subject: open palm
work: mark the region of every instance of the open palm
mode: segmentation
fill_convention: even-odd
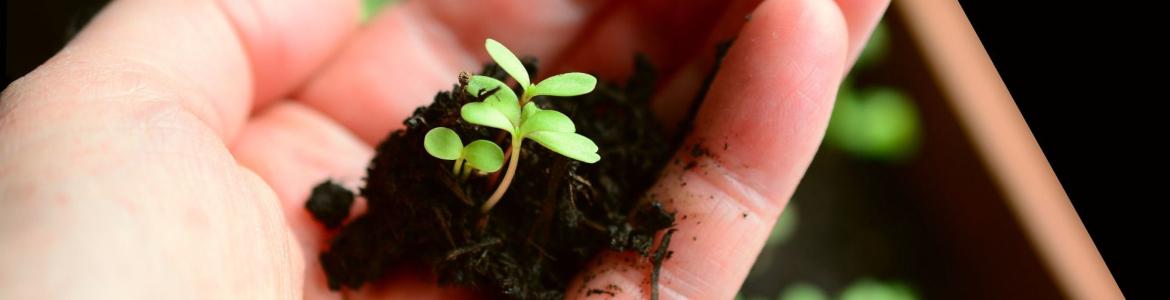
[[[518,54],[539,57],[543,76],[571,70],[592,73],[603,79],[624,78],[632,69],[632,53],[645,52],[659,68],[661,83],[653,104],[668,125],[679,121],[713,63],[714,44],[737,37],[698,115],[689,141],[708,144],[712,154],[691,170],[668,166],[654,190],[675,200],[672,209],[691,217],[677,222],[676,254],[662,266],[661,291],[666,298],[726,299],[735,294],[821,140],[839,82],[888,2],[860,0],[709,1],[695,4],[672,1],[563,0],[409,1],[385,10],[365,25],[358,24],[360,2],[299,0],[211,1],[125,0],[110,4],[77,38],[51,60],[5,89],[0,107],[0,249],[0,298],[102,297],[290,298],[338,298],[342,295],[328,291],[316,255],[328,243],[329,234],[306,214],[302,206],[312,186],[329,176],[358,187],[374,145],[439,90],[449,89],[460,71],[475,70],[488,56],[481,50],[484,38],[498,39]],[[475,296],[471,291],[436,287],[426,278],[405,271],[354,293],[353,297],[444,298]],[[604,253],[592,267],[589,287],[616,286],[618,299],[646,296],[645,270],[617,267],[623,253]],[[580,277],[566,293],[571,297],[584,296]]]

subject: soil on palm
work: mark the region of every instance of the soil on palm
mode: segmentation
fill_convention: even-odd
[[[466,141],[485,139],[509,146],[509,137],[501,131],[467,123],[459,115],[464,103],[483,100],[465,93],[466,73],[451,90],[438,93],[431,105],[419,108],[405,122],[405,129],[394,131],[378,146],[360,195],[368,201],[368,212],[343,225],[320,258],[331,289],[358,288],[404,266],[421,266],[433,271],[441,284],[454,284],[510,298],[531,299],[562,299],[568,283],[600,250],[635,251],[659,266],[662,258],[654,236],[672,225],[675,217],[645,193],[678,144],[665,136],[648,107],[656,75],[648,60],[638,56],[633,76],[623,86],[604,81],[590,94],[570,98],[534,99],[542,108],[558,110],[572,117],[579,133],[594,140],[600,147],[601,162],[586,165],[548,150],[533,142],[524,143],[515,179],[501,201],[485,217],[478,209],[499,183],[500,172],[461,181],[451,173],[451,162],[433,158],[423,150],[423,137],[430,129],[440,126],[453,129]],[[347,211],[353,196],[324,186],[333,185],[328,181],[316,190],[308,208],[323,220],[337,220],[336,211]],[[505,80],[506,72],[489,62],[479,74]],[[527,69],[535,73],[535,59],[524,59]]]

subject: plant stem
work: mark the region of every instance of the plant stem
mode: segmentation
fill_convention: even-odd
[[[519,104],[519,105],[522,109],[531,99],[531,97],[529,93],[530,88],[524,88],[523,91]]]
[[[500,201],[510,185],[514,177],[518,165],[523,137],[513,133],[511,137],[512,144],[510,148],[509,165],[504,177],[497,188],[481,208],[481,213],[485,215]],[[525,87],[519,105],[522,109],[530,99],[529,88]],[[523,124],[524,118],[522,114],[520,123]],[[517,126],[517,131],[522,126]],[[487,220],[485,218],[480,220]]]
[[[522,140],[514,136],[512,142],[511,148],[512,154],[509,160],[508,170],[506,172],[504,177],[497,188],[481,208],[481,213],[485,214],[491,210],[502,198],[502,197],[508,188],[515,174],[517,168],[521,150],[521,144]]]
[[[466,181],[469,176],[472,172],[472,169],[474,168],[469,167],[468,168],[464,168],[462,171],[462,174],[458,175],[460,176],[460,180]]]
[[[463,157],[459,157],[454,163],[453,169],[452,171],[454,175],[458,176],[460,173],[462,165],[464,160]]]

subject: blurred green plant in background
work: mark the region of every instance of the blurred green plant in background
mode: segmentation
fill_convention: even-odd
[[[909,286],[900,282],[884,282],[868,278],[863,278],[855,281],[842,291],[838,300],[915,300],[919,299],[915,291]],[[789,240],[796,230],[799,219],[796,206],[790,204],[778,219],[766,243],[766,248],[773,249]],[[830,300],[828,294],[819,287],[811,283],[802,281],[793,283],[784,288],[775,300]],[[758,297],[746,297],[742,292],[736,296],[736,300],[762,300],[768,298]],[[757,262],[757,265],[771,265],[770,261]]]
[[[796,206],[790,203],[779,217],[766,243],[767,246],[779,245],[789,240],[795,231],[798,220],[798,214]]]
[[[898,89],[884,86],[862,87],[856,86],[852,73],[878,66],[888,51],[890,41],[887,27],[882,22],[876,28],[853,70],[840,87],[826,136],[825,144],[838,148],[859,158],[890,162],[898,162],[913,156],[918,145],[920,132],[920,119],[917,109],[906,94]]]
[[[859,71],[878,70],[892,45],[886,24],[879,23],[849,76],[843,81],[833,110],[825,140],[825,146],[840,150],[850,158],[891,163],[898,163],[913,157],[919,144],[921,132],[919,111],[908,95],[900,89],[888,86],[876,85],[859,86],[853,75]],[[774,297],[749,294],[741,291],[735,299],[748,300],[769,299],[790,300],[919,300],[916,290],[901,281],[881,281],[865,276],[852,279],[846,278],[847,285],[842,290],[828,291],[810,281],[775,282],[783,287]],[[772,261],[778,251],[785,251],[783,245],[799,232],[798,208],[793,198],[777,221],[763,251],[750,274],[749,279],[769,273],[769,268],[776,268]],[[803,277],[812,275],[797,275]]]
[[[363,2],[361,14],[361,21],[364,23],[369,21],[385,6],[399,2],[401,0],[362,0]]]
[[[778,218],[765,244],[766,249],[774,249],[780,245],[789,241],[796,232],[798,220],[798,210],[795,204],[790,203]],[[766,268],[772,265],[773,255],[760,255],[754,264],[751,273],[757,273],[764,270],[756,270],[762,268]]]
[[[842,291],[837,300],[919,300],[918,296],[913,289],[901,282],[884,282],[868,278],[864,278],[855,281]],[[787,287],[774,299],[779,300],[827,300],[831,299],[825,291],[813,284],[806,282],[796,282]],[[746,297],[741,294],[736,296],[736,300],[755,300],[768,299],[761,297]]]
[[[917,109],[905,94],[898,89],[887,87],[875,87],[859,90],[851,86],[851,82],[847,81],[841,88],[832,115],[829,128],[826,134],[826,143],[858,157],[892,162],[901,161],[913,155],[918,144],[919,132],[919,118]]]
[[[869,69],[876,65],[878,65],[888,52],[890,45],[889,28],[883,23],[879,23],[875,28],[870,38],[854,66],[854,70],[861,69]]]

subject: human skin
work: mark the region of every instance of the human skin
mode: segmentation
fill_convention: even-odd
[[[662,69],[663,89],[653,100],[667,122],[677,120],[700,83],[718,41],[738,36],[698,115],[690,141],[708,143],[711,154],[690,171],[668,166],[654,190],[672,201],[668,208],[691,217],[678,223],[673,256],[663,264],[660,288],[664,298],[728,299],[736,293],[822,139],[837,88],[889,0],[712,1],[691,7],[672,1],[409,1],[385,10],[367,24],[359,22],[359,1],[287,0],[221,1],[124,0],[111,3],[55,57],[3,90],[0,107],[0,299],[59,298],[288,298],[339,299],[342,294],[329,291],[315,256],[327,243],[329,234],[302,209],[311,186],[330,176],[358,186],[374,145],[418,106],[429,102],[436,91],[449,89],[459,71],[476,69],[487,57],[481,42],[491,36],[518,53],[541,58],[543,75],[580,70],[611,79],[629,74],[631,52],[645,52]],[[597,276],[585,284],[579,277],[566,292],[570,298],[584,297],[582,287],[620,286],[617,298],[646,297],[645,269],[622,267],[621,253],[602,253],[586,272]],[[405,270],[350,294],[355,298],[475,298],[470,290],[435,286],[427,276]]]

